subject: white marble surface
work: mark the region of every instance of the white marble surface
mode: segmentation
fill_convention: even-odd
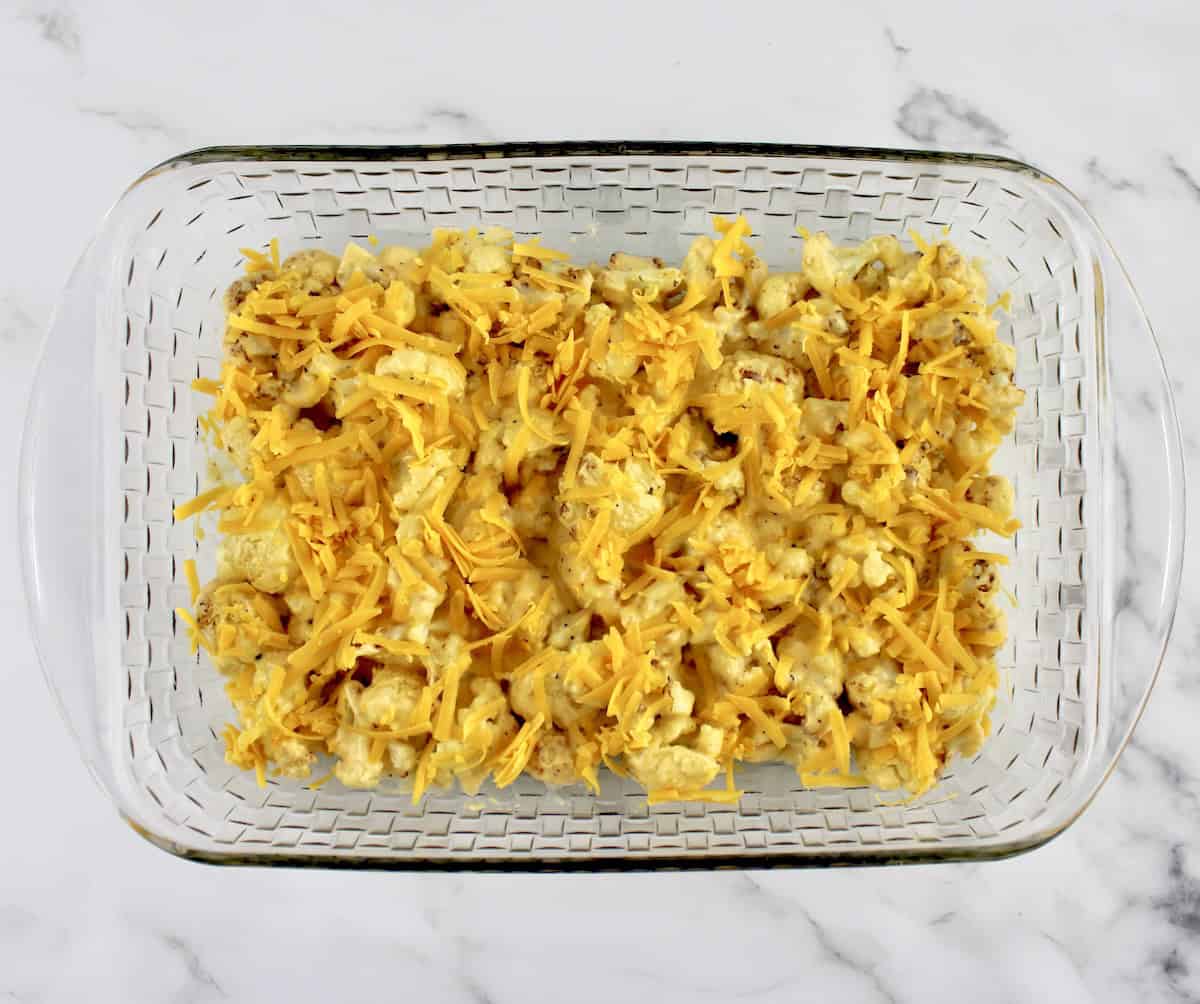
[[[3,5],[0,21],[0,107],[8,136],[0,166],[4,235],[0,253],[0,424],[19,429],[31,373],[56,296],[84,242],[121,189],[148,165],[193,146],[245,142],[418,142],[547,138],[726,138],[994,150],[1030,159],[1065,181],[1087,201],[1122,254],[1161,337],[1179,392],[1195,377],[1195,252],[1190,240],[1200,230],[1199,11],[1194,4],[1005,3],[999,16],[906,4],[779,5],[752,17],[749,5],[560,4],[552,14],[535,5],[433,4],[399,13],[402,4],[148,4],[31,1]],[[1193,737],[1200,708],[1200,562],[1190,553],[1175,644],[1133,747],[1085,818],[1050,846],[1011,862],[851,872],[542,877],[362,875],[206,868],[161,855],[122,826],[70,747],[33,656],[13,557],[0,589],[4,716],[0,752],[8,764],[0,832],[0,1001],[162,1001],[384,999],[417,994],[430,1001],[604,1000],[1155,1001],[1200,1001],[1200,766]],[[1189,463],[1200,464],[1200,396],[1180,395]],[[14,491],[0,494],[0,532],[13,556]],[[0,472],[14,485],[16,433],[0,441]]]

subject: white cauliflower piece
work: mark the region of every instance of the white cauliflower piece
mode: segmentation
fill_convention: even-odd
[[[393,593],[403,595],[405,612],[403,621],[388,632],[390,636],[423,644],[430,640],[431,628],[437,612],[446,596],[446,587],[436,588],[424,579],[407,590],[398,574],[392,569],[388,570],[388,587]],[[443,576],[450,566],[446,560],[432,555],[425,555],[425,559],[438,574]]]
[[[769,389],[782,391],[784,399],[796,405],[804,399],[804,377],[801,371],[783,359],[745,350],[736,352],[724,361],[717,372],[715,390],[721,395],[734,395],[747,393],[753,396]]]
[[[382,357],[376,365],[375,375],[408,379],[420,384],[445,391],[450,399],[458,399],[463,396],[466,384],[466,373],[461,363],[454,357],[441,355],[414,348],[399,348]]]
[[[579,724],[595,714],[595,710],[576,703],[565,681],[565,674],[561,669],[550,672],[541,672],[540,675],[553,725],[563,728]],[[510,682],[509,697],[513,710],[527,720],[531,719],[541,710],[537,699],[538,671],[518,673]]]
[[[1012,483],[1006,478],[994,475],[974,479],[966,491],[966,500],[985,507],[1002,519],[1007,519],[1012,516],[1014,504],[1014,494]]]
[[[499,418],[480,432],[478,444],[472,462],[472,472],[480,474],[503,471],[509,449],[524,426],[524,420],[514,405],[503,409]],[[549,441],[530,433],[526,438],[524,457],[520,465],[518,482],[525,482],[536,472],[548,473],[558,466],[562,446],[557,442]],[[531,401],[529,405],[530,418],[536,427],[550,436],[554,435],[558,419],[553,413]]]
[[[255,524],[263,524],[268,528],[261,531],[226,535],[222,537],[217,549],[217,575],[223,581],[246,581],[263,592],[276,594],[284,592],[289,583],[300,573],[284,525],[289,513],[287,506],[280,502],[271,502],[261,507],[254,519]]]
[[[632,344],[637,341],[636,335],[629,332],[623,320],[607,304],[593,304],[584,311],[584,342],[590,346],[602,325],[608,324],[607,349],[603,355],[591,359],[588,372],[593,378],[605,379],[623,385],[631,381],[640,368],[642,361]]]
[[[800,273],[777,273],[766,278],[760,287],[755,302],[755,307],[760,318],[766,320],[790,307],[802,299],[811,287],[810,282]]]
[[[384,764],[383,759],[373,760],[371,756],[372,739],[368,736],[355,731],[347,724],[341,724],[329,742],[329,748],[338,759],[334,766],[334,775],[346,786],[352,788],[372,788],[377,786],[383,774]]]
[[[384,278],[383,268],[378,260],[371,252],[350,241],[346,246],[336,272],[336,277],[339,284],[346,285],[356,271],[360,271],[370,280],[378,282]]]
[[[902,270],[906,264],[905,254],[894,237],[875,237],[853,247],[835,247],[827,234],[818,232],[806,239],[802,259],[803,276],[824,296],[832,296],[839,280],[853,280],[865,266],[874,261],[882,261],[887,269]]]
[[[626,754],[625,761],[635,779],[649,791],[666,789],[693,790],[705,787],[717,776],[721,768],[716,756],[678,744],[653,746]],[[703,725],[701,731],[712,727]]]
[[[310,777],[312,768],[316,761],[316,755],[305,742],[293,736],[282,735],[276,738],[269,744],[269,755],[281,775],[286,777],[302,779]]]
[[[874,549],[866,556],[861,566],[861,573],[863,581],[873,589],[878,589],[884,586],[889,579],[895,574],[893,568],[884,560],[880,550]]]
[[[465,460],[465,451],[440,447],[430,451],[423,459],[410,452],[398,456],[394,464],[394,472],[390,480],[393,504],[398,512],[420,514],[428,508],[445,486],[450,476]]]
[[[755,696],[768,692],[772,679],[772,671],[763,659],[770,647],[770,642],[761,642],[747,655],[734,655],[726,651],[721,645],[716,642],[693,646],[693,654],[699,664],[703,665],[725,689],[741,694]]]
[[[522,616],[532,608],[536,608],[549,588],[551,593],[548,602],[542,605],[538,614],[525,617],[515,635],[529,645],[539,645],[545,638],[551,619],[564,612],[565,606],[551,579],[532,565],[521,566],[517,578],[491,581],[477,586],[476,591],[485,604],[505,622]]]
[[[512,270],[512,256],[510,248],[513,238],[511,231],[498,227],[492,227],[481,234],[468,234],[459,242],[459,249],[464,256],[464,271],[469,273],[490,274],[510,274]]]
[[[827,441],[832,439],[840,429],[845,427],[848,416],[849,402],[810,397],[804,400],[799,428],[802,435],[822,439]]]
[[[792,627],[779,641],[777,648],[779,660],[789,660],[789,669],[781,674],[783,687],[804,716],[806,729],[815,734],[823,733],[828,727],[829,716],[843,688],[846,671],[845,658],[832,643],[820,652],[810,624]]]
[[[257,432],[248,417],[236,415],[225,422],[220,431],[221,444],[242,473],[248,478],[253,475],[253,451],[251,443]]]
[[[274,596],[255,590],[252,586],[239,583],[234,585],[210,583],[196,600],[195,611],[197,623],[218,668],[227,671],[232,671],[247,663],[254,662],[263,652],[256,639],[261,632],[275,629],[276,625],[268,624],[255,606],[265,600],[267,606],[279,612]],[[234,644],[230,647],[222,649],[219,643],[223,627],[234,627],[236,632]]]
[[[432,756],[433,785],[446,787],[457,777],[465,793],[475,794],[489,770],[483,765],[508,745],[518,731],[518,724],[509,709],[499,684],[490,678],[472,677],[466,687],[467,704],[458,706],[455,717],[457,738],[438,740]]]
[[[408,724],[417,705],[425,684],[424,676],[418,671],[377,667],[373,672],[370,684],[365,687],[355,681],[346,684],[346,697],[352,711],[354,724],[364,728],[400,729]]]
[[[471,273],[500,274],[511,271],[511,256],[501,247],[490,244],[482,243],[468,248],[466,259],[466,271]]]
[[[634,293],[639,294],[653,301],[680,288],[683,284],[683,272],[678,269],[665,267],[660,259],[649,259],[618,252],[610,257],[608,267],[601,269],[595,278],[594,287],[607,302],[615,306],[631,306],[634,302]]]
[[[299,281],[299,289],[303,292],[315,293],[323,291],[336,282],[339,259],[326,251],[313,249],[294,253],[283,261],[281,270],[285,273],[293,272]]]
[[[619,596],[621,585],[619,581],[602,580],[597,573],[595,555],[581,555],[578,542],[572,535],[572,529],[556,523],[551,532],[551,546],[558,556],[556,571],[562,583],[581,607],[591,607],[594,612],[609,624],[616,623],[620,617],[622,606]]]
[[[568,785],[578,780],[578,775],[575,769],[573,750],[566,735],[558,731],[549,731],[543,733],[538,740],[526,768],[529,774],[547,785],[556,786]]]
[[[638,457],[630,457],[618,462],[603,461],[596,453],[588,452],[580,460],[577,477],[579,485],[585,488],[607,488],[611,493],[611,530],[630,537],[662,516],[665,482],[646,461]],[[584,518],[592,518],[587,511],[590,507],[577,503],[566,503],[560,516],[566,526],[575,526]],[[560,491],[567,491],[566,486],[560,484]]]

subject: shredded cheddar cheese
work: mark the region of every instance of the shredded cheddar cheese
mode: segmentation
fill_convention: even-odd
[[[513,784],[521,775],[599,790],[601,767],[638,779],[652,800],[736,801],[735,764],[773,759],[792,764],[806,784],[927,790],[952,754],[972,754],[987,735],[1005,623],[993,600],[1005,554],[975,547],[976,534],[1012,535],[1012,488],[988,469],[1022,399],[979,269],[948,244],[880,238],[839,249],[824,234],[806,235],[800,271],[771,273],[754,251],[748,222],[717,219],[717,238],[698,238],[679,267],[619,253],[603,266],[573,267],[565,254],[503,232],[434,231],[428,248],[348,245],[340,258],[311,249],[281,260],[278,244],[245,250],[246,274],[226,295],[225,357],[219,379],[192,383],[214,401],[201,425],[242,474],[176,507],[176,518],[218,513],[217,576],[202,587],[193,560],[182,565],[193,609],[177,611],[191,639],[225,673],[238,721],[224,732],[229,762],[256,773],[311,779],[323,755],[333,770],[310,783],[372,788],[386,776],[408,779],[416,800],[433,787]]]

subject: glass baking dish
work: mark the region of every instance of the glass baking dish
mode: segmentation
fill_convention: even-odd
[[[1178,594],[1185,516],[1181,445],[1170,389],[1151,329],[1111,248],[1075,196],[1034,167],[1001,158],[903,151],[693,143],[623,143],[424,148],[225,148],[190,152],[150,170],[125,193],[78,265],[59,305],[30,404],[21,468],[20,521],[29,607],[41,661],[85,760],[130,825],[153,843],[182,856],[209,862],[399,868],[584,869],[848,864],[996,858],[1038,846],[1075,820],[1110,773],[1144,706],[1167,643]],[[619,249],[679,260],[694,235],[711,232],[713,214],[744,214],[769,265],[796,267],[804,227],[845,243],[884,233],[948,237],[985,262],[992,290],[1013,294],[1001,336],[1015,343],[1026,404],[997,465],[1014,480],[1021,529],[1010,544],[1004,584],[1014,598],[993,735],[975,758],[955,763],[935,789],[916,799],[864,789],[806,789],[790,767],[760,766],[739,773],[739,804],[648,804],[635,786],[610,775],[598,796],[523,779],[504,791],[432,793],[415,806],[402,790],[359,791],[275,778],[259,789],[253,776],[226,765],[219,732],[232,715],[219,674],[190,648],[173,608],[188,603],[184,558],[212,571],[215,534],[197,543],[191,524],[175,524],[171,510],[203,487],[205,452],[195,421],[208,400],[189,390],[195,376],[216,376],[221,350],[223,289],[242,271],[240,249],[279,237],[284,253],[315,244],[337,250],[349,238],[421,245],[433,227],[503,226],[596,261]]]

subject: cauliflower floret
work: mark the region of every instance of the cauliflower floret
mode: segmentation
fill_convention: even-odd
[[[395,594],[403,596],[405,610],[404,619],[389,632],[389,636],[424,644],[429,640],[432,622],[446,595],[445,587],[436,588],[424,579],[408,589],[394,569],[388,569],[388,587]],[[441,576],[451,567],[445,560],[432,555],[425,555],[424,560]]]
[[[439,740],[431,756],[432,782],[435,786],[447,787],[457,777],[464,791],[470,794],[475,794],[490,769],[483,765],[490,761],[511,742],[518,730],[518,724],[509,710],[505,696],[498,683],[490,678],[472,677],[464,688],[469,701],[457,708],[455,716],[457,738]]]
[[[626,536],[632,536],[660,517],[664,511],[663,502],[665,482],[646,461],[638,457],[630,457],[618,462],[603,461],[596,453],[587,452],[580,459],[577,476],[579,485],[585,488],[607,488],[612,494],[610,526],[613,531]],[[567,503],[561,509],[561,519],[566,526],[576,526],[584,518],[591,520],[590,507],[577,503]],[[560,491],[568,490],[565,485],[560,485]]]
[[[242,473],[247,477],[253,476],[253,466],[252,462],[253,450],[251,444],[256,432],[248,417],[236,415],[224,423],[220,431],[221,443]]]
[[[575,768],[573,749],[566,735],[558,731],[549,731],[541,734],[526,766],[526,771],[535,778],[550,786],[562,786],[570,784],[580,779]]]
[[[823,733],[828,727],[828,717],[835,706],[837,697],[842,693],[846,670],[844,655],[834,646],[828,644],[822,652],[815,636],[815,630],[808,622],[793,626],[781,639],[776,647],[781,664],[786,660],[786,671],[780,673],[782,688],[792,698],[794,707],[804,716],[806,729],[815,734]]]
[[[716,246],[715,241],[707,235],[702,235],[693,240],[682,264],[682,270],[689,286],[699,286],[703,288],[710,288],[714,286],[715,274],[712,263],[713,254]],[[720,292],[719,287],[710,293],[710,299],[715,299]]]
[[[425,643],[428,653],[423,659],[430,682],[436,682],[442,679],[452,665],[463,663],[468,652],[468,641],[454,630],[446,618],[438,617],[431,621]]]
[[[223,296],[222,302],[226,314],[236,314],[246,298],[261,282],[274,277],[273,270],[264,271],[240,277],[229,286]],[[237,332],[229,332],[230,336],[236,338]]]
[[[607,302],[615,306],[632,306],[635,293],[653,302],[683,286],[683,273],[678,269],[665,267],[660,259],[647,259],[623,253],[615,253],[610,258],[608,267],[600,270],[595,279],[595,288]]]
[[[384,302],[385,313],[390,312],[390,320],[404,327],[410,327],[416,319],[417,313],[417,296],[415,291],[409,283],[397,277],[389,283],[385,291]]]
[[[451,400],[463,397],[466,384],[466,373],[462,365],[455,357],[439,355],[414,348],[398,348],[380,359],[375,368],[375,375],[383,377],[397,377],[445,391]]]
[[[842,633],[854,654],[861,658],[866,658],[878,654],[882,647],[882,640],[877,630],[871,627],[850,625],[842,629]]]
[[[354,646],[357,656],[388,666],[402,666],[409,667],[417,665],[418,660],[415,656],[393,652],[381,643],[357,641]],[[408,624],[388,624],[382,627],[372,628],[371,633],[393,641],[405,641]],[[398,577],[391,581],[399,584]]]
[[[1014,501],[1013,487],[1008,479],[998,476],[988,476],[974,479],[966,491],[966,500],[986,507],[1002,519],[1007,519],[1012,516]]]
[[[333,254],[320,250],[307,250],[292,254],[282,262],[282,269],[285,274],[292,272],[301,292],[318,292],[332,285],[336,280],[339,261]]]
[[[676,650],[661,652],[654,650],[650,657],[651,666],[662,671],[664,679],[664,692],[670,703],[658,716],[651,727],[650,737],[653,744],[666,745],[678,742],[684,737],[695,732],[698,723],[694,716],[695,694],[684,682],[680,653]]]
[[[304,368],[283,383],[282,400],[287,404],[295,408],[307,408],[315,406],[330,390],[335,379],[351,369],[350,363],[328,352],[319,351]]]
[[[281,776],[301,779],[311,777],[311,770],[316,760],[316,755],[305,742],[293,736],[284,735],[274,739],[270,744],[269,756],[274,762]]]
[[[509,514],[513,529],[523,540],[544,540],[549,536],[554,523],[556,506],[551,476],[540,474],[525,481],[512,496]]]
[[[476,586],[475,590],[486,606],[505,622],[518,618],[524,618],[515,635],[531,647],[544,641],[551,619],[563,613],[566,607],[549,577],[530,564],[520,567],[516,578],[495,580]],[[532,608],[537,610],[536,614],[525,615]],[[549,588],[549,599],[543,601]]]
[[[336,277],[339,284],[345,286],[356,271],[361,271],[368,280],[385,283],[388,278],[383,266],[373,254],[355,243],[350,242],[346,245],[341,259],[337,266]]]
[[[863,581],[872,588],[877,589],[882,587],[894,574],[894,570],[883,558],[881,553],[877,550],[872,550],[862,562],[861,571]]]
[[[451,474],[465,462],[465,452],[460,449],[436,448],[422,458],[410,453],[400,454],[394,464],[394,473],[390,481],[393,504],[398,512],[420,514],[424,512],[443,489]]]
[[[870,712],[875,702],[881,702],[890,705],[895,699],[896,684],[902,678],[898,664],[890,658],[882,657],[856,669],[847,675],[845,682],[845,690],[852,707]]]
[[[562,583],[581,607],[589,607],[608,624],[616,623],[619,619],[622,607],[619,597],[621,586],[618,575],[617,580],[602,580],[597,573],[595,556],[581,554],[578,542],[572,534],[572,529],[557,523],[551,530],[550,546],[558,553],[557,571]]]
[[[341,783],[350,788],[372,788],[377,786],[383,774],[384,766],[383,758],[373,759],[371,755],[372,740],[369,736],[355,731],[347,724],[342,724],[329,742],[330,751],[338,758],[334,766],[334,774]]]
[[[346,699],[352,715],[352,724],[358,728],[384,730],[404,728],[411,722],[425,684],[424,676],[418,671],[375,668],[371,683],[365,687],[353,680],[346,684]],[[396,775],[405,776],[413,770],[419,755],[417,746],[404,740],[390,739],[386,747],[386,766]],[[381,774],[385,764],[368,763],[356,769],[363,771],[363,779],[375,775],[376,766]],[[352,740],[348,745],[356,754],[361,748]]]
[[[748,521],[727,510],[721,512],[706,528],[694,531],[684,545],[684,553],[702,558],[708,578],[718,580],[731,577],[743,588],[757,587],[769,577],[770,563]]]
[[[811,555],[802,545],[788,541],[768,544],[764,549],[769,565],[769,575],[756,586],[761,605],[767,609],[786,605],[798,596],[798,591],[813,571],[814,565]]]
[[[758,643],[748,655],[732,655],[719,644],[711,643],[694,646],[692,652],[698,663],[706,667],[726,689],[741,694],[754,696],[767,693],[772,680],[772,671],[763,658],[769,652],[770,642]]]
[[[896,727],[911,726],[922,720],[924,694],[915,677],[903,674],[895,660],[881,656],[859,665],[848,674],[845,681],[846,698],[855,711],[847,723],[856,733],[858,744],[864,751],[876,750],[891,744]],[[869,769],[872,757],[865,755],[860,758],[860,768]],[[884,787],[895,787],[901,782],[897,775]],[[870,775],[875,784],[877,775]],[[891,776],[884,772],[885,779]]]
[[[744,311],[757,301],[763,285],[768,277],[769,270],[765,261],[751,250],[744,250],[743,254],[744,276],[730,284],[732,290],[737,290],[736,305]]]
[[[461,236],[457,246],[463,257],[463,270],[468,273],[491,274],[509,274],[512,270],[512,259],[511,246],[513,239],[513,232],[501,227],[490,227],[482,233],[471,232]]]
[[[948,741],[947,748],[949,754],[967,757],[976,755],[987,735],[986,726],[989,711],[994,704],[996,691],[994,686],[987,686],[969,692],[969,701],[942,708],[939,714],[940,719],[946,723],[955,723],[963,719],[973,719],[968,725]]]
[[[760,287],[755,302],[755,307],[760,318],[766,320],[781,312],[801,300],[811,287],[811,283],[800,273],[778,273],[767,277]]]
[[[515,712],[527,720],[532,718],[541,710],[537,695],[539,676],[544,690],[552,721],[557,727],[567,727],[578,724],[595,713],[594,709],[578,704],[565,681],[565,672],[562,670],[535,672],[521,672],[510,683],[509,699]]]
[[[493,471],[471,472],[463,478],[446,512],[446,519],[459,533],[465,542],[472,543],[492,538],[499,532],[493,520],[497,520],[507,526],[512,526],[512,515],[508,500],[500,489],[501,482],[499,472]]]
[[[197,599],[195,609],[197,623],[219,669],[230,671],[243,664],[252,662],[263,653],[258,639],[263,632],[278,632],[280,628],[280,611],[276,598],[245,583],[222,584],[210,583]],[[229,631],[225,628],[233,628],[231,645]]]
[[[638,340],[636,333],[631,334],[623,321],[607,304],[595,304],[584,310],[584,342],[592,346],[599,331],[607,329],[607,349],[603,354],[590,360],[588,373],[595,378],[606,379],[619,384],[627,384],[638,371],[642,361],[636,351],[634,343]]]
[[[998,376],[1011,377],[1014,371],[1016,362],[1016,350],[1011,344],[996,340],[981,347],[973,348],[972,355],[976,361],[991,377]]]
[[[911,261],[894,238],[888,236],[872,238],[854,247],[836,248],[827,234],[818,232],[806,240],[802,257],[803,276],[823,295],[832,297],[838,281],[854,280],[869,262],[882,261],[886,269],[893,274],[906,273]],[[868,283],[878,287],[879,278],[871,276]]]
[[[798,431],[804,436],[830,440],[845,426],[848,416],[848,402],[809,397],[802,402],[802,412]]]
[[[692,605],[680,579],[655,579],[626,599],[620,611],[620,623],[625,630],[636,624],[645,624],[660,620],[669,620],[673,604],[681,604],[688,608]],[[689,640],[690,632],[687,628],[680,626],[661,636],[661,644],[665,650],[679,648]]]
[[[967,297],[977,303],[986,303],[987,289],[986,279],[979,264],[967,259],[956,249],[950,245],[942,243],[938,245],[933,267],[938,279],[939,288],[946,292],[962,292]]]
[[[546,271],[561,276],[576,287],[567,290],[560,313],[563,323],[567,325],[573,325],[589,306],[594,282],[594,275],[589,270],[573,267],[561,262],[547,263]]]
[[[590,612],[585,609],[562,614],[552,620],[546,642],[551,647],[562,651],[577,652],[586,648],[591,616]]]
[[[492,274],[507,273],[511,271],[511,255],[503,248],[493,244],[481,243],[471,247],[467,252],[465,271],[473,273]]]
[[[481,432],[471,468],[473,473],[503,472],[510,447],[526,426],[518,408],[514,405],[503,410],[499,418]],[[563,447],[558,440],[549,441],[537,435],[526,434],[524,454],[515,483],[525,482],[536,472],[547,473],[557,467]],[[549,436],[554,436],[558,419],[550,411],[531,401],[529,405],[530,419],[537,428]]]
[[[844,502],[855,507],[872,519],[884,522],[898,514],[901,505],[898,487],[906,481],[905,473],[898,468],[890,467],[881,470],[873,476],[866,476],[862,478],[847,478],[842,487],[842,497]]]
[[[848,559],[853,559],[858,567],[854,575],[847,584],[853,588],[864,584],[879,590],[895,577],[895,571],[882,555],[893,552],[894,545],[880,534],[863,532],[848,534],[834,544],[836,552],[829,558],[827,570],[830,579],[835,579],[842,575]]]
[[[346,684],[346,697],[352,711],[354,724],[366,728],[402,728],[409,724],[425,684],[424,676],[419,671],[378,667],[373,672],[370,684],[365,687],[353,680]]]
[[[247,581],[257,589],[269,593],[282,593],[288,585],[300,572],[284,527],[288,514],[287,505],[281,502],[271,502],[261,507],[254,518],[254,523],[267,528],[260,531],[228,534],[221,538],[217,552],[217,576],[224,581]]]
[[[288,611],[287,632],[291,643],[298,647],[310,638],[316,609],[316,602],[312,597],[303,579],[297,579],[283,595],[283,599]]]
[[[723,362],[716,375],[716,392],[722,395],[735,395],[746,393],[754,396],[769,390],[782,392],[783,399],[795,405],[804,400],[804,377],[801,371],[783,359],[748,351],[737,351]]]
[[[852,248],[836,248],[827,234],[819,233],[810,236],[805,242],[802,257],[802,266],[804,278],[824,296],[833,297],[838,280],[853,279],[857,272],[874,257],[874,250],[865,244]]]
[[[706,478],[717,491],[740,496],[745,492],[745,473],[732,448],[717,445],[713,428],[692,411],[685,411],[667,431],[669,437],[668,456],[673,462],[686,467],[693,467],[698,463]]]
[[[683,791],[701,789],[708,785],[720,772],[721,766],[716,756],[683,745],[671,744],[654,746],[626,754],[625,760],[634,778],[649,791],[671,789]],[[701,734],[706,730],[717,731],[706,725],[701,727]]]
[[[377,258],[384,266],[397,271],[408,265],[419,260],[419,253],[416,249],[402,245],[389,245],[380,249]]]

